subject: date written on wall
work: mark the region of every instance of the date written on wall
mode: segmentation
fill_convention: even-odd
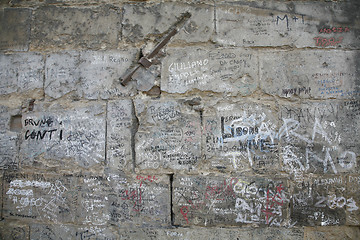
[[[333,37],[329,38],[323,37],[316,37],[314,38],[316,47],[317,46],[326,47],[331,46],[335,46],[343,42],[344,37],[340,36],[341,37]],[[324,27],[319,30],[320,35],[321,34],[331,34],[348,33],[350,32],[350,28],[348,27]]]
[[[350,32],[350,28],[348,27],[330,27],[328,28],[324,27],[319,30],[319,33],[329,34],[332,33],[343,33]]]

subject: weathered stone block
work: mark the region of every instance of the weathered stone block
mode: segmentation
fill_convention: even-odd
[[[269,52],[260,54],[260,86],[263,91],[269,94],[289,98],[296,96],[302,98],[315,98],[326,99],[330,98],[345,99],[359,99],[360,93],[360,81],[356,76],[360,70],[359,57],[359,51],[331,51],[310,50],[306,51],[285,51]]]
[[[150,5],[140,4],[124,5],[124,14],[122,34],[126,41],[136,42],[143,41],[146,37],[164,32],[170,28],[177,20],[180,16],[186,12],[190,12],[192,15],[190,19],[183,28],[173,39],[189,42],[207,42],[214,31],[214,8],[209,5],[193,5],[178,3],[162,3],[160,4]]]
[[[75,195],[71,195],[71,190],[76,184],[73,179],[60,176],[52,175],[18,173],[7,173],[4,177],[4,194],[3,205],[4,217],[7,219],[18,219],[24,221],[49,221],[57,223],[73,222],[76,217],[75,209],[77,208],[76,198],[78,193]]]
[[[355,226],[359,226],[360,224],[360,194],[359,190],[360,186],[360,175],[356,175],[352,174],[345,177],[347,177],[347,197],[352,204],[348,207],[349,204],[346,205],[346,215],[347,213],[346,220],[346,225]]]
[[[0,10],[0,50],[27,51],[29,46],[30,32],[30,23],[31,9],[18,9],[20,8],[13,9],[9,8],[5,8]]]
[[[4,171],[0,170],[0,193],[2,197],[1,200],[2,203],[3,201],[3,187],[4,189],[3,182],[3,177]],[[2,220],[3,218],[3,204],[1,204],[0,211],[0,216]]]
[[[91,103],[75,102],[68,105],[65,102],[62,106],[56,104],[48,106],[45,104],[39,107],[40,111],[36,110],[22,115],[23,128],[21,134],[21,145],[20,149],[22,156],[22,166],[28,166],[46,169],[73,169],[78,167],[89,168],[95,166],[104,165],[105,159],[105,125],[106,111],[105,104],[101,103]]]
[[[223,228],[220,227],[216,228],[202,228],[198,227],[186,228],[180,228],[179,227],[172,229],[148,229],[150,228],[142,229],[120,229],[120,239],[140,239],[149,240],[153,239],[166,240],[181,240],[185,239],[192,240],[204,239],[205,238],[210,240],[227,239],[240,239],[244,240],[261,239],[268,239],[291,240],[298,240],[303,239],[303,231],[299,229],[294,228],[290,229],[282,228]]]
[[[7,173],[4,178],[4,217],[11,219],[21,219],[36,220],[41,223],[76,223],[90,227],[94,230],[98,226],[105,226],[111,223],[118,225],[151,227],[158,226],[169,226],[170,222],[170,198],[169,179],[167,175],[161,176],[138,175],[112,174],[108,175],[78,174],[79,173],[59,175],[15,173]]]
[[[279,228],[258,228],[252,229],[252,239],[266,240],[270,239],[289,240],[303,240],[304,238],[304,233],[303,229],[295,228],[294,227],[288,228],[281,228],[277,227]]]
[[[16,221],[2,220],[4,221],[0,221],[0,239],[19,239],[28,240],[29,238],[29,226],[26,224]]]
[[[39,224],[32,224],[30,227],[30,239],[86,239],[109,240],[114,240],[119,239],[118,235],[116,230],[111,228],[110,226],[106,227],[98,226],[85,226],[63,225],[64,224],[58,225],[53,225],[49,224],[45,225]]]
[[[305,173],[316,173],[323,174],[332,173],[336,174],[343,173],[357,173],[359,170],[359,161],[357,158],[360,152],[358,135],[359,123],[359,104],[357,100],[349,101],[328,100],[320,102],[305,102],[299,105],[291,104],[281,105],[278,119],[282,122],[278,135],[281,144],[280,155],[283,170],[294,175],[301,175]]]
[[[14,118],[21,118],[21,116],[16,114],[17,111],[6,106],[0,105],[0,169],[17,169],[19,160],[19,135],[18,131],[22,129],[11,129],[11,123]]]
[[[304,239],[309,240],[331,240],[344,239],[348,240],[355,239],[359,239],[360,237],[360,231],[358,227],[347,227],[343,226],[339,227],[335,226],[330,226],[332,227],[305,227],[304,232]]]
[[[170,203],[170,194],[169,177],[166,175],[140,175],[128,177],[125,179],[120,177],[121,182],[117,181],[117,176],[113,175],[112,187],[113,188],[109,195],[110,222],[118,226],[128,225],[134,227],[138,226],[143,227],[169,227],[171,222]]]
[[[292,208],[290,216],[292,222],[300,226],[317,226],[340,225],[345,225],[346,221],[346,215],[357,210],[359,203],[354,198],[349,196],[346,190],[347,184],[347,180],[345,176],[318,175],[311,178],[305,178],[302,182],[296,183],[294,187],[292,200],[291,202]]]
[[[0,87],[0,94],[2,95],[14,93],[23,93],[37,89],[41,89],[43,86],[43,75],[44,63],[43,58],[40,54],[34,53],[17,53],[15,54],[0,54],[0,76],[1,80]]]
[[[258,63],[257,55],[254,51],[238,49],[212,49],[192,48],[194,47],[185,49],[172,49],[168,51],[168,57],[164,59],[162,69],[162,76],[161,89],[170,93],[184,93],[191,90],[196,89],[203,91],[209,91],[225,93],[247,95],[251,94],[258,87],[258,71],[257,67]]]
[[[212,107],[205,108],[203,115],[203,123],[204,127],[202,140],[203,144],[203,156],[209,164],[206,168],[214,170],[238,171],[240,172],[253,171],[257,173],[277,173],[279,168],[278,153],[278,140],[276,137],[278,126],[276,116],[270,105],[245,102],[222,102],[212,105],[210,101],[207,105]]]
[[[136,112],[140,125],[136,135],[136,164],[136,168],[143,169],[167,169],[171,171],[178,169],[190,170],[196,168],[199,163],[201,156],[201,132],[200,113],[195,111],[189,105],[184,104],[185,100],[147,100],[137,99],[135,103]]]
[[[173,203],[174,223],[183,226],[196,225],[209,227],[209,226],[254,224],[264,226],[279,226],[286,225],[286,218],[288,209],[289,194],[286,180],[249,177],[227,177],[223,176],[219,177],[187,176],[175,176],[173,184]]]
[[[327,3],[313,3],[292,2],[287,4],[272,2],[261,5],[258,3],[247,3],[223,5],[218,5],[216,9],[217,30],[216,41],[223,45],[248,46],[294,46],[299,48],[304,47],[335,48],[345,47],[348,48],[358,48],[359,44],[357,38],[359,31],[359,27],[354,22],[355,14],[349,3],[340,3],[335,6]]]
[[[45,76],[45,93],[52,98],[59,98],[71,92],[74,92],[75,97],[90,99],[106,99],[133,95],[136,91],[134,83],[129,83],[126,87],[120,86],[119,78],[123,76],[130,66],[136,56],[135,50],[125,51],[119,51],[104,51],[66,52],[50,54],[47,56]]]
[[[133,116],[133,108],[131,100],[119,100],[108,102],[107,109],[107,152],[106,156],[107,158],[107,165],[110,171],[128,170],[133,168],[132,155],[132,144],[133,118],[136,116]]]
[[[59,98],[73,91],[81,91],[80,86],[76,86],[82,82],[81,73],[82,69],[79,68],[80,62],[80,53],[74,51],[72,52],[55,53],[47,55],[45,65],[45,81],[44,90],[46,95],[55,98]],[[81,96],[80,92],[77,94]]]
[[[76,8],[70,7],[48,6],[44,6],[34,10],[34,18],[32,26],[31,45],[31,49],[78,49],[89,48],[93,49],[116,48],[119,39],[121,12],[118,8],[109,5],[105,5],[100,7],[80,7]]]

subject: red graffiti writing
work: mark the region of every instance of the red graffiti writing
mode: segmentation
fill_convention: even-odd
[[[130,188],[130,190],[124,189],[120,191],[120,198],[123,200],[130,200],[134,202],[134,203],[133,207],[134,211],[140,211],[140,209],[142,201],[142,194],[143,192],[141,188],[135,188],[137,189]]]
[[[269,224],[269,216],[270,216],[274,215],[277,209],[275,209],[276,205],[278,206],[282,206],[283,205],[283,201],[280,195],[282,190],[284,190],[284,188],[281,183],[280,185],[276,187],[276,194],[272,193],[273,192],[268,189],[267,192],[266,206],[264,210],[261,211],[264,212],[266,216],[266,223]]]
[[[189,224],[187,215],[189,211],[188,212],[188,207],[187,206],[183,206],[180,210],[180,212],[185,220],[186,220],[186,223]],[[186,209],[185,213],[184,210],[184,209]]]
[[[334,37],[328,38],[330,39],[321,37],[315,37],[314,40],[316,40],[316,46],[320,46],[325,47],[330,46],[334,46],[342,42],[343,38],[344,37],[339,37],[337,41]]]
[[[319,31],[319,33],[323,33],[327,34],[334,33],[342,33],[346,32],[345,33],[350,31],[350,28],[348,27],[333,27],[331,28],[321,28]]]
[[[154,176],[149,175],[147,176],[137,176],[136,178],[137,180],[141,180],[141,184],[143,181],[147,181],[152,182],[157,180],[158,179]]]
[[[221,200],[225,200],[225,198],[231,197],[235,198],[236,196],[233,190],[233,179],[232,178],[228,185],[224,179],[224,182],[219,186],[207,186],[206,188],[205,195],[205,199],[212,199]]]

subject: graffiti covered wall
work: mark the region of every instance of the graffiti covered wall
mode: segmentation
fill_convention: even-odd
[[[0,187],[1,204],[0,239],[7,239],[306,239],[360,239],[360,234],[360,64],[360,4],[356,1],[162,1],[5,0],[0,2]],[[151,53],[157,44],[171,34],[175,35],[155,55]],[[136,67],[129,82],[120,81]]]

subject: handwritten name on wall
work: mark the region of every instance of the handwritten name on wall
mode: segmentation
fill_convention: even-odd
[[[63,111],[60,106],[58,109],[50,109],[46,112],[36,112],[27,114],[22,116],[22,125],[23,123],[21,149],[23,165],[33,165],[35,160],[36,162],[43,153],[48,162],[44,161],[42,168],[46,168],[46,164],[65,165],[61,164],[67,159],[73,159],[68,167],[75,166],[89,167],[104,161],[105,149],[105,111],[104,104],[81,104],[73,109]],[[91,123],[88,119],[92,119]]]

